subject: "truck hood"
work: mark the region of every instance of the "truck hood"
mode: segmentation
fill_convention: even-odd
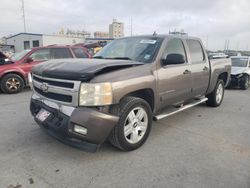
[[[232,67],[231,72],[232,75],[236,75],[247,72],[248,68],[246,67]]]
[[[60,59],[56,60],[51,60],[44,63],[42,63],[36,66],[32,69],[32,73],[33,73],[40,76],[53,78],[62,79],[73,80],[88,81],[95,77],[97,75],[104,74],[113,71],[130,67],[135,66],[143,65],[144,63],[127,60],[122,60],[102,59]]]

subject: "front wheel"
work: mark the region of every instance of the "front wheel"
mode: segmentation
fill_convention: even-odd
[[[148,103],[144,100],[140,98],[132,97],[125,97],[118,106],[114,106],[111,110],[112,113],[120,117],[118,123],[114,128],[111,133],[108,140],[114,146],[124,151],[129,151],[134,150],[138,148],[144,144],[149,135],[151,129],[152,121],[152,112],[150,107]]]
[[[18,93],[22,91],[24,87],[24,81],[19,75],[15,74],[8,74],[4,76],[1,81],[1,89],[4,93],[11,94]]]
[[[249,86],[249,76],[248,75],[244,75],[244,76],[241,81],[240,84],[240,88],[244,90],[247,90]]]
[[[213,92],[206,96],[208,99],[206,103],[208,106],[215,107],[220,106],[221,102],[222,103],[224,96],[224,81],[219,79],[217,82],[216,86]]]

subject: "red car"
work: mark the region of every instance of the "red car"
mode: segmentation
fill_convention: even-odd
[[[89,58],[91,57],[86,48],[77,46],[62,46],[53,45],[45,47],[40,47],[22,51],[23,52],[16,53],[9,59],[1,53],[0,56],[0,82],[1,90],[5,93],[11,94],[21,92],[28,83],[28,76],[33,66],[45,61],[52,59],[71,58]]]

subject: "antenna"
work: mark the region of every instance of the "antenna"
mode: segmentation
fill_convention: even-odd
[[[22,4],[22,14],[23,20],[24,32],[26,32],[26,26],[25,13],[24,4],[24,0],[21,0]]]

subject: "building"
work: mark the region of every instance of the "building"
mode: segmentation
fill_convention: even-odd
[[[26,33],[19,33],[17,34],[6,38],[6,44],[8,45],[12,45],[14,46],[15,52],[19,52],[23,50],[35,47],[39,47],[44,46],[56,44],[61,45],[70,45],[80,43],[84,43],[85,39],[84,37],[79,37],[63,35],[50,35],[44,34]]]
[[[124,37],[124,24],[121,22],[119,22],[115,19],[114,18],[112,24],[109,25],[109,37],[112,38],[117,38]]]
[[[95,33],[94,31],[94,38],[109,38],[109,33],[107,32],[96,31]]]

